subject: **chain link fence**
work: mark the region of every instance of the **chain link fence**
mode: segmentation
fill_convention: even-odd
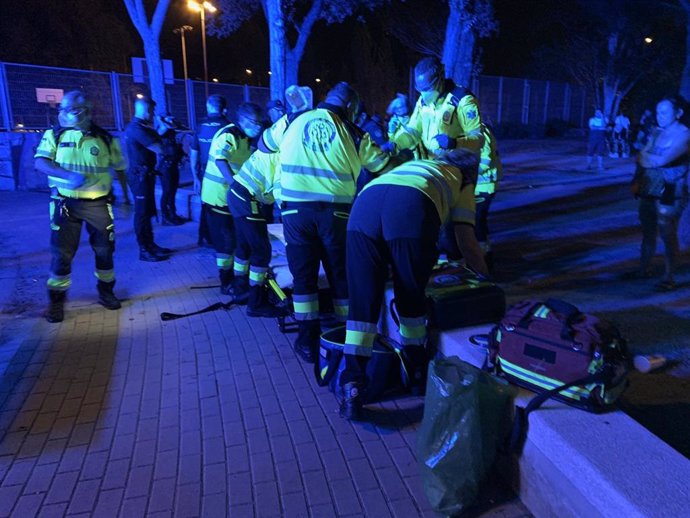
[[[133,115],[133,102],[137,94],[147,87],[135,81],[133,75],[0,62],[0,130],[41,130],[55,123],[57,116],[56,102],[60,99],[43,96],[40,102],[38,89],[81,90],[94,102],[94,120],[107,129],[121,131]],[[472,88],[479,99],[483,118],[494,128],[518,127],[527,128],[544,127],[556,121],[566,127],[584,128],[592,104],[584,88],[561,82],[532,80],[492,76],[480,76],[473,81]],[[196,123],[205,115],[206,92],[204,82],[188,80],[174,80],[173,84],[165,84],[168,112],[195,129]],[[212,82],[207,85],[209,94],[221,94],[227,99],[231,114],[242,101],[251,101],[263,106],[270,98],[270,89],[263,87],[218,83]]]

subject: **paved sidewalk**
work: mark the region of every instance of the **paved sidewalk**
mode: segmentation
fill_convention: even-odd
[[[40,317],[45,304],[45,281],[49,262],[46,194],[0,191],[3,226],[0,235],[0,517],[97,516],[319,517],[344,516],[399,517],[434,516],[425,498],[414,453],[417,428],[422,415],[423,399],[410,397],[373,406],[374,424],[351,424],[338,417],[333,394],[315,385],[311,369],[295,358],[287,337],[279,332],[274,320],[248,319],[240,308],[162,323],[160,312],[189,312],[219,301],[218,289],[189,289],[217,283],[212,253],[196,248],[196,224],[155,228],[157,243],[178,250],[170,261],[159,263],[138,262],[130,216],[117,209],[116,294],[126,300],[121,311],[108,311],[97,305],[92,253],[85,238],[77,254],[64,323],[50,325]],[[486,496],[472,516],[513,518],[530,516],[515,498],[499,490]]]

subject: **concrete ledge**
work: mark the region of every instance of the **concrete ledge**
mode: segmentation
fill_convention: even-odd
[[[522,501],[537,518],[547,517],[568,518],[673,517],[690,516],[690,461],[621,411],[597,415],[569,407],[561,403],[550,401],[530,415],[527,439],[522,455],[515,463],[513,474],[506,468],[510,481]],[[444,332],[439,338],[439,352],[445,356],[456,356],[478,367],[482,365],[485,355],[481,347],[470,343],[471,336],[486,333],[491,325]],[[534,393],[522,389],[517,404],[524,407]]]

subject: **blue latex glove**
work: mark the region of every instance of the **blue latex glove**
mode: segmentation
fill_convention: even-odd
[[[396,152],[396,148],[394,143],[389,141],[385,143],[381,146],[381,150],[389,154],[393,154]]]
[[[437,134],[434,138],[437,142],[440,148],[448,150],[456,148],[456,140],[444,134]]]

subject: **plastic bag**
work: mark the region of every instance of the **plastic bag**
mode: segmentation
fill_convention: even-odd
[[[480,484],[491,469],[498,449],[510,433],[512,417],[517,389],[503,380],[462,361],[456,357],[433,360],[429,366],[424,414],[417,440],[417,453],[426,495],[435,510],[446,515],[456,515],[472,504],[477,497]]]

